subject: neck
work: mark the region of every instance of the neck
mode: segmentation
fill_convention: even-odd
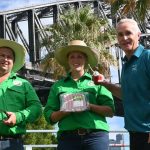
[[[73,71],[72,70],[71,75],[74,80],[78,80],[82,75],[83,77],[84,71],[84,70],[80,71],[79,72],[77,71]]]
[[[0,83],[7,79],[9,77],[10,73],[11,72],[4,74],[5,75],[0,74]]]
[[[130,53],[126,53],[126,56],[128,60],[130,59],[134,52]]]
[[[128,51],[124,51],[126,55],[126,56],[128,59],[129,60],[132,56],[138,47],[140,45],[136,45],[138,46],[133,49],[134,50]]]

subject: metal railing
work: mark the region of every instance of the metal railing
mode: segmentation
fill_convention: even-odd
[[[113,150],[115,146],[116,147],[120,147],[121,149],[119,150],[126,150],[124,149],[129,147],[129,145],[125,140],[124,138],[123,138],[121,143],[114,142],[116,141],[114,139],[110,139],[113,138],[111,136],[111,134],[115,134],[117,133],[124,136],[124,134],[126,134],[128,138],[128,132],[125,130],[114,131],[116,130],[112,131],[110,131],[109,134],[110,134],[110,138],[109,150]],[[57,146],[57,144],[42,144],[38,145],[39,144],[35,145],[24,145],[25,149],[26,150],[33,150],[33,148],[43,148],[41,149],[46,148],[56,148]],[[41,133],[57,133],[58,130],[27,130],[27,134],[30,133],[38,133],[36,134]],[[113,140],[115,141],[110,141]]]

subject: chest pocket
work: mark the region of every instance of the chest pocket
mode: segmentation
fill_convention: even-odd
[[[60,87],[62,86],[58,87],[57,92],[56,90],[56,94],[58,97],[62,94],[67,93],[75,93],[75,89],[74,89],[70,87]],[[77,92],[78,92],[78,91],[77,90]]]
[[[11,110],[12,111],[17,109],[20,110],[24,108],[26,103],[26,92],[24,86],[11,86],[7,88],[6,91],[7,94],[4,93],[5,97],[5,102],[7,106],[8,109],[8,106]]]

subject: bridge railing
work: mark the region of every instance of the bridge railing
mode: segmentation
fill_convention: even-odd
[[[120,147],[121,149],[122,150],[126,150],[126,148],[129,148],[129,145],[127,140],[129,139],[128,132],[125,130],[120,130],[118,131],[114,130],[109,132],[110,136],[109,134],[110,139],[109,150],[113,150],[115,146],[116,147]],[[24,144],[25,150],[33,150],[33,148],[39,148],[43,149],[48,148],[52,148],[56,149],[57,145],[58,144],[43,144],[37,145],[39,144],[35,145],[32,145],[33,144],[29,145],[25,145]],[[56,135],[57,131],[58,130],[27,130],[27,134],[30,133],[38,133],[36,134],[41,133],[55,133]],[[114,134],[121,134],[123,137],[123,140],[122,138],[121,143],[113,142],[111,142],[111,139],[112,141],[115,139],[112,139],[112,136]],[[126,138],[124,138],[125,134],[126,136]]]

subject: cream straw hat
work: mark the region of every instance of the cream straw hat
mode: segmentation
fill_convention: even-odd
[[[86,45],[84,41],[78,40],[74,40],[70,42],[67,46],[61,47],[57,49],[56,49],[55,53],[55,57],[59,64],[66,68],[70,67],[68,65],[68,58],[67,58],[69,53],[74,51],[78,51],[83,53],[87,56],[88,64],[90,64],[91,67],[94,67],[98,62],[98,56],[99,56],[97,51],[93,49],[92,49]]]

